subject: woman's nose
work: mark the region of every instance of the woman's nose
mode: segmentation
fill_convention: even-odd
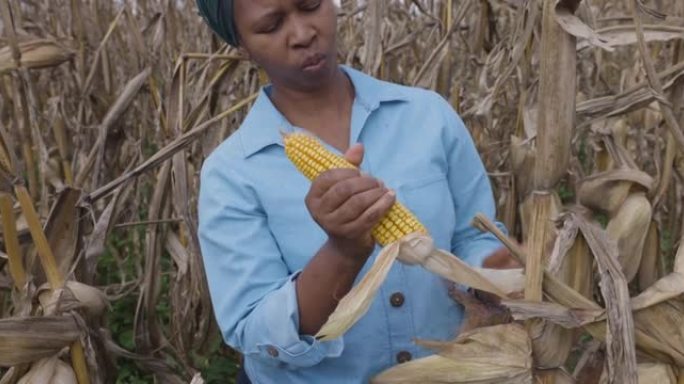
[[[312,44],[316,37],[317,33],[315,28],[311,24],[306,22],[300,17],[294,17],[291,24],[291,45],[296,48],[304,48],[308,47]]]

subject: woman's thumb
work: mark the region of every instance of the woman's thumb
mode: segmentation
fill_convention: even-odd
[[[362,144],[356,143],[347,150],[344,155],[345,159],[357,167],[359,167],[362,162],[364,154],[364,148]]]

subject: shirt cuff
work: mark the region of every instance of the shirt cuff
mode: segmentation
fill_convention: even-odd
[[[246,330],[247,334],[254,335],[255,339],[256,350],[247,354],[272,365],[281,366],[291,369],[310,367],[320,363],[323,359],[339,357],[343,353],[344,346],[343,337],[328,341],[320,341],[311,335],[300,335],[298,331],[299,327],[299,314],[295,283],[297,277],[301,271],[298,271],[289,278],[284,285],[266,297],[255,310],[259,312],[257,316],[251,316],[254,320],[248,326]]]

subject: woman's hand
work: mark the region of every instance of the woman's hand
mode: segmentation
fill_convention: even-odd
[[[317,178],[313,182],[305,200],[307,208],[314,219],[327,234],[329,238],[328,243],[346,257],[350,257],[352,261],[364,262],[374,249],[374,241],[371,235],[371,230],[391,207],[395,200],[395,193],[384,186],[382,182],[355,169],[333,169],[323,173]],[[357,143],[345,153],[345,158],[354,165],[358,167],[363,160],[363,146]]]
[[[508,269],[519,268],[523,266],[515,259],[513,257],[508,249],[504,247],[497,250],[490,255],[484,260],[483,265],[484,268],[497,269]]]

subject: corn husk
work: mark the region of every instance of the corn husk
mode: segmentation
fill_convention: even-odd
[[[625,276],[628,282],[632,280],[638,272],[644,248],[644,244],[649,231],[652,215],[652,208],[650,202],[642,192],[628,196],[615,215],[610,221],[606,229],[608,236],[617,242],[619,254],[618,259],[622,267]]]
[[[635,328],[656,340],[666,347],[676,352],[680,356],[684,356],[684,325],[684,302],[680,299],[672,299],[634,313],[635,324]],[[678,362],[676,359],[668,359],[667,362],[672,363]]]
[[[593,292],[593,257],[586,241],[582,235],[578,232],[578,228],[570,222],[566,221],[557,236],[548,262],[547,271],[557,277],[562,281],[585,297],[590,298]]]
[[[450,281],[494,294],[505,298],[508,294],[519,292],[524,280],[522,269],[498,270],[471,267],[456,256],[447,251],[435,248],[433,240],[429,237],[415,232],[405,237],[399,241],[400,247],[396,251],[398,260],[408,265],[420,265],[429,271]]]
[[[407,383],[476,383],[480,384],[491,383],[532,383],[532,366],[531,343],[523,327],[516,324],[505,324],[490,327],[480,328],[464,333],[451,342],[420,342],[418,343],[436,350],[437,354],[398,365],[383,372],[371,380],[372,384]]]
[[[588,245],[583,236],[579,235],[575,239],[560,268],[559,276],[570,286],[585,297],[592,298],[594,284],[593,271],[593,258]]]
[[[21,63],[22,67],[35,69],[40,68],[44,68],[57,66],[70,59],[74,56],[74,52],[52,40],[44,39],[35,39],[18,43],[21,54]],[[17,68],[12,55],[10,45],[0,48],[0,74]]]
[[[544,271],[550,261],[550,256],[555,246],[558,234],[553,220],[559,215],[562,208],[560,199],[555,192],[547,193],[533,192],[521,207],[522,213],[523,228],[527,228],[527,245],[529,252],[526,267],[526,274],[525,299],[529,301],[541,301]],[[562,366],[566,359],[572,346],[573,332],[543,319],[529,319],[526,324],[532,342],[535,365],[540,368],[554,368]],[[560,264],[568,264],[563,260],[556,260]]]
[[[636,311],[644,309],[671,299],[675,299],[684,293],[684,246],[680,246],[675,258],[673,272],[659,279],[638,295],[631,299],[632,310]]]
[[[101,315],[108,306],[108,302],[103,292],[96,288],[73,280],[65,282],[65,288],[54,290],[49,289],[46,284],[39,289],[39,301],[45,314],[52,315],[74,309],[83,309],[87,315],[96,317]]]
[[[392,265],[398,254],[399,243],[395,242],[383,248],[370,269],[358,284],[353,287],[340,301],[334,311],[315,336],[322,341],[335,339],[342,335],[349,329],[366,313],[380,286],[386,277]]]
[[[600,228],[588,222],[581,216],[571,211],[563,217],[580,230],[597,262],[601,276],[600,288],[607,305],[607,312],[590,299],[586,298],[547,271],[543,271],[543,287],[545,295],[563,306],[576,309],[569,310],[565,320],[571,323],[586,325],[585,329],[594,337],[607,343],[607,358],[611,379],[630,383],[636,376],[636,354],[634,350],[635,343],[652,352],[671,356],[675,359],[679,359],[679,354],[666,347],[650,336],[638,330],[631,332],[634,328],[633,316],[628,307],[629,299],[627,284],[617,261],[617,249]],[[508,247],[523,264],[527,264],[528,256],[487,218],[478,214],[473,222],[477,227],[491,232]],[[502,303],[509,307],[514,319],[547,318],[536,311],[531,317],[524,314],[508,302]],[[607,315],[607,323],[587,324],[605,319],[603,315]],[[536,306],[547,307],[548,303],[537,303]],[[553,310],[554,317],[562,311]],[[579,312],[580,320],[575,312]]]
[[[594,174],[585,178],[581,183],[578,190],[578,198],[581,204],[589,208],[607,212],[612,217],[622,205],[632,190],[636,186],[648,190],[652,188],[654,182],[652,177],[645,173],[638,170],[627,168],[623,168]]]
[[[660,236],[657,223],[652,220],[645,240],[640,264],[638,272],[638,281],[639,289],[642,291],[654,284],[660,277],[659,272],[660,244]]]
[[[673,271],[679,273],[684,274],[684,243],[681,242],[684,241],[684,236],[680,241],[680,245],[676,254],[674,263],[673,267]]]
[[[34,363],[29,371],[19,380],[18,384],[78,384],[73,368],[55,356],[54,357],[42,359]]]
[[[337,307],[315,336],[321,340],[332,340],[342,335],[366,313],[380,286],[385,279],[394,261],[398,259],[402,262],[412,265],[421,265],[428,270],[456,283],[494,294],[500,297],[506,297],[508,293],[518,292],[523,280],[522,270],[498,271],[489,270],[484,273],[494,280],[490,281],[478,272],[483,270],[471,267],[451,253],[435,248],[433,241],[430,237],[418,233],[414,233],[384,247],[377,257],[370,269],[357,285],[352,288],[340,301]]]
[[[644,362],[638,364],[638,384],[677,384],[677,378],[675,374],[675,371],[671,365],[659,363]],[[599,384],[606,384],[608,383],[605,370],[600,377]]]

